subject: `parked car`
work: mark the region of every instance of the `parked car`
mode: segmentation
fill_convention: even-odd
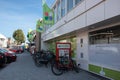
[[[20,45],[19,46],[18,44],[17,49],[19,53],[23,53],[24,51],[24,47]]]
[[[5,54],[4,54],[0,52],[0,66],[4,66],[2,65],[6,64],[6,58]]]
[[[9,54],[13,54],[11,56],[11,61],[16,61],[17,57],[17,55],[13,52],[7,49],[3,49]]]
[[[9,49],[9,50],[15,53],[18,53],[18,49],[16,47],[12,47],[10,48]]]
[[[16,61],[17,57],[16,54],[10,51],[3,48],[0,48],[0,52],[4,54],[5,54],[5,55],[7,59],[7,63],[12,63],[10,62]]]
[[[11,51],[15,53],[23,53],[24,52],[24,48],[22,46],[18,45],[19,46],[13,46],[10,48],[8,49]]]

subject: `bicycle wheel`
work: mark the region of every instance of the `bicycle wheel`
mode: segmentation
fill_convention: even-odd
[[[41,64],[39,59],[35,59],[35,64],[37,67],[41,67],[43,65]]]
[[[51,66],[51,69],[53,74],[58,76],[63,74],[63,70],[59,68],[58,68],[57,64],[53,63]]]
[[[79,68],[76,63],[76,62],[72,60],[73,70],[78,73],[79,73]]]

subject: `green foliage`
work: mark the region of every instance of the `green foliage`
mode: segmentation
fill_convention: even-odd
[[[50,42],[49,45],[48,49],[51,51],[55,53],[56,51],[56,42]]]
[[[36,32],[35,30],[31,30],[33,31],[29,31],[27,35],[27,38],[29,42],[33,42],[35,38]]]
[[[13,37],[17,43],[17,44],[21,44],[21,43],[25,42],[25,37],[23,31],[20,29],[18,29],[14,31],[13,36]]]
[[[31,42],[30,37],[29,39],[30,35],[28,32],[27,37],[28,41]]]

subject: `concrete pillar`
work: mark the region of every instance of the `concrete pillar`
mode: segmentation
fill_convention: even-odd
[[[36,49],[37,52],[41,50],[41,33],[40,32],[36,32],[36,39],[35,43]]]

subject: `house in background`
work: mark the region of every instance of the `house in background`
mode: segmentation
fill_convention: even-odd
[[[7,48],[10,48],[12,46],[18,45],[17,44],[13,38],[8,37],[7,44]]]
[[[0,47],[7,47],[7,38],[2,34],[0,34]]]

